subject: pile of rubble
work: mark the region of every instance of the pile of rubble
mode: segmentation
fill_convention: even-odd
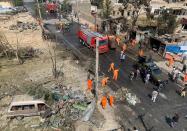
[[[126,101],[129,105],[131,105],[135,106],[136,104],[141,102],[139,98],[134,94],[130,92],[127,88],[123,88],[119,90],[118,90],[116,94],[117,98],[118,98],[122,101]]]
[[[90,117],[93,109],[93,102],[87,98],[86,97],[81,90],[77,90],[73,91],[71,87],[67,87],[59,85],[52,88],[52,95],[51,93],[52,98],[55,102],[53,103],[56,103],[52,105],[52,110],[48,111],[47,111],[43,114],[41,116],[43,119],[42,123],[39,124],[41,125],[36,125],[32,126],[33,128],[40,127],[56,128],[65,129],[71,129],[73,128],[72,124],[76,122],[77,120],[81,120],[85,121],[89,120]]]
[[[38,28],[38,24],[36,23],[31,22],[27,22],[25,23],[21,21],[17,21],[17,24],[14,24],[9,27],[10,30],[19,30],[21,32],[25,30],[37,30]]]

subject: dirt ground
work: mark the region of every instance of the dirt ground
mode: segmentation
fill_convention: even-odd
[[[67,49],[63,45],[59,46],[56,51],[57,65],[57,69],[60,73],[57,79],[53,78],[52,69],[51,55],[49,55],[49,47],[46,45],[50,43],[42,40],[40,27],[38,26],[37,30],[34,31],[30,30],[26,30],[22,32],[9,30],[10,25],[14,24],[18,21],[27,22],[32,22],[36,23],[36,20],[32,16],[27,13],[21,13],[14,16],[9,20],[5,21],[0,21],[0,26],[1,30],[5,35],[7,39],[13,48],[22,47],[32,47],[41,51],[41,53],[36,57],[28,59],[22,64],[18,64],[18,62],[16,59],[12,59],[0,58],[0,124],[0,130],[5,131],[28,131],[28,129],[32,131],[39,131],[43,130],[47,131],[58,130],[51,127],[45,128],[35,128],[36,126],[41,124],[41,118],[37,116],[33,117],[24,118],[23,120],[19,121],[15,119],[11,120],[7,119],[6,114],[9,106],[12,100],[14,95],[24,95],[28,93],[28,89],[36,86],[37,85],[41,85],[37,88],[52,89],[57,83],[61,83],[67,87],[72,87],[72,90],[81,90],[86,97],[91,100],[94,100],[92,93],[87,90],[87,78],[88,76],[87,71],[87,67],[83,67],[73,55],[72,51]],[[74,124],[76,131],[98,131],[111,130],[119,127],[119,126],[115,119],[115,107],[113,108],[107,107],[107,111],[102,109],[100,104],[101,92],[99,98],[96,109],[93,114],[89,122],[84,122],[78,121]],[[87,63],[83,65],[88,65]],[[102,92],[102,89],[99,91]]]
[[[46,47],[42,39],[42,32],[40,27],[38,26],[37,25],[37,30],[30,30],[32,29],[25,30],[21,32],[18,30],[10,30],[10,26],[12,25],[16,25],[18,21],[26,23],[28,22],[30,23],[34,23],[38,24],[37,20],[32,17],[28,12],[24,13],[19,13],[15,15],[14,15],[8,20],[4,20],[0,21],[0,27],[1,33],[4,33],[9,43],[13,48],[22,47],[32,47],[36,49],[45,49]]]

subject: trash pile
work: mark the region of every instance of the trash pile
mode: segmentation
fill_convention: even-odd
[[[122,101],[127,101],[128,104],[136,106],[135,105],[138,103],[140,103],[140,99],[138,99],[138,97],[132,93],[131,94],[127,88],[123,88],[119,90],[116,92],[116,97]]]
[[[37,30],[38,28],[38,24],[37,23],[29,22],[23,23],[25,22],[17,21],[17,24],[14,24],[9,27],[10,30],[19,30],[21,32],[25,30]]]
[[[54,128],[67,129],[72,129],[73,126],[72,125],[75,121],[80,120],[87,121],[93,112],[92,110],[93,110],[95,106],[92,101],[88,100],[85,96],[82,91],[79,90],[73,91],[71,87],[60,86],[56,86],[56,87],[52,89],[52,97],[55,101],[55,103],[52,108],[55,111],[47,111],[43,114],[40,116],[42,117],[44,121],[43,122],[40,126],[49,126]]]
[[[126,96],[126,100],[130,105],[134,105],[135,107],[135,104],[140,102],[140,100],[136,97],[137,96],[132,94],[132,93],[127,93]]]

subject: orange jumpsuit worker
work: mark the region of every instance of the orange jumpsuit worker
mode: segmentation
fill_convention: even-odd
[[[105,77],[104,79],[103,77],[101,84],[102,82],[102,87],[105,87],[108,81],[109,77]]]
[[[114,99],[114,97],[113,96],[109,96],[109,103],[111,107],[113,107]]]
[[[127,45],[125,43],[122,47],[122,51],[125,52],[127,49]]]
[[[116,41],[119,46],[120,43],[120,38],[116,37]]]
[[[136,39],[132,40],[131,44],[133,48],[136,44],[136,40],[134,40]]]
[[[108,72],[112,71],[110,70],[114,71],[114,64],[113,61],[110,65]]]
[[[105,109],[107,104],[107,97],[105,96],[103,96],[101,100],[101,104],[103,109]]]
[[[144,52],[142,48],[139,52],[139,56],[141,56],[141,58],[144,54]]]
[[[87,83],[88,87],[89,88],[87,89],[91,91],[92,90],[93,82],[91,79],[88,79]]]
[[[187,74],[184,75],[184,80],[182,81],[187,82]]]
[[[170,59],[169,60],[169,67],[171,67],[174,63],[174,59],[172,58]]]
[[[117,80],[119,71],[119,69],[115,69],[113,73],[113,79],[116,80]]]

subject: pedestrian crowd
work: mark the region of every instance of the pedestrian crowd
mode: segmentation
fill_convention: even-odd
[[[130,81],[137,80],[142,77],[142,78],[146,85],[148,84],[151,78],[151,75],[149,70],[145,70],[142,74],[142,72],[138,66],[135,70],[130,71],[129,77]],[[100,102],[103,109],[106,109],[108,103],[111,106],[109,107],[113,107],[114,103],[114,96],[109,93],[103,95]],[[108,72],[112,72],[113,74],[113,75],[112,79],[115,81],[119,80],[118,79],[120,69],[118,68],[116,68],[116,66],[114,62],[111,62],[109,66]],[[158,88],[153,90],[151,96],[151,100],[154,104],[156,102],[160,92],[160,88],[161,89],[163,85],[161,84],[159,84]],[[178,78],[179,80],[180,74],[181,72],[176,68],[174,67],[171,73],[172,79],[173,81],[177,82]],[[128,45],[124,44],[120,53],[120,62],[122,63],[124,62],[126,58],[126,54],[127,46]],[[170,122],[171,127],[175,127],[179,120],[179,115],[176,113],[171,119],[171,124]],[[107,85],[111,78],[107,76],[104,76],[101,81],[101,87],[106,88]],[[91,91],[93,86],[93,79],[88,79],[87,84],[88,86],[88,90]],[[181,96],[185,98],[186,90],[185,88],[181,88],[183,89],[179,90]],[[186,65],[184,65],[182,71],[182,72],[186,74],[183,81],[187,81]],[[140,49],[138,53],[138,56],[143,57],[144,55],[143,49]],[[169,59],[169,63],[168,66],[170,67],[173,65],[174,61],[174,59]],[[139,130],[135,127],[134,126],[133,131],[137,131]],[[147,60],[151,62],[152,61],[152,57],[150,56],[151,57]],[[132,41],[132,46],[134,46],[134,41]]]

